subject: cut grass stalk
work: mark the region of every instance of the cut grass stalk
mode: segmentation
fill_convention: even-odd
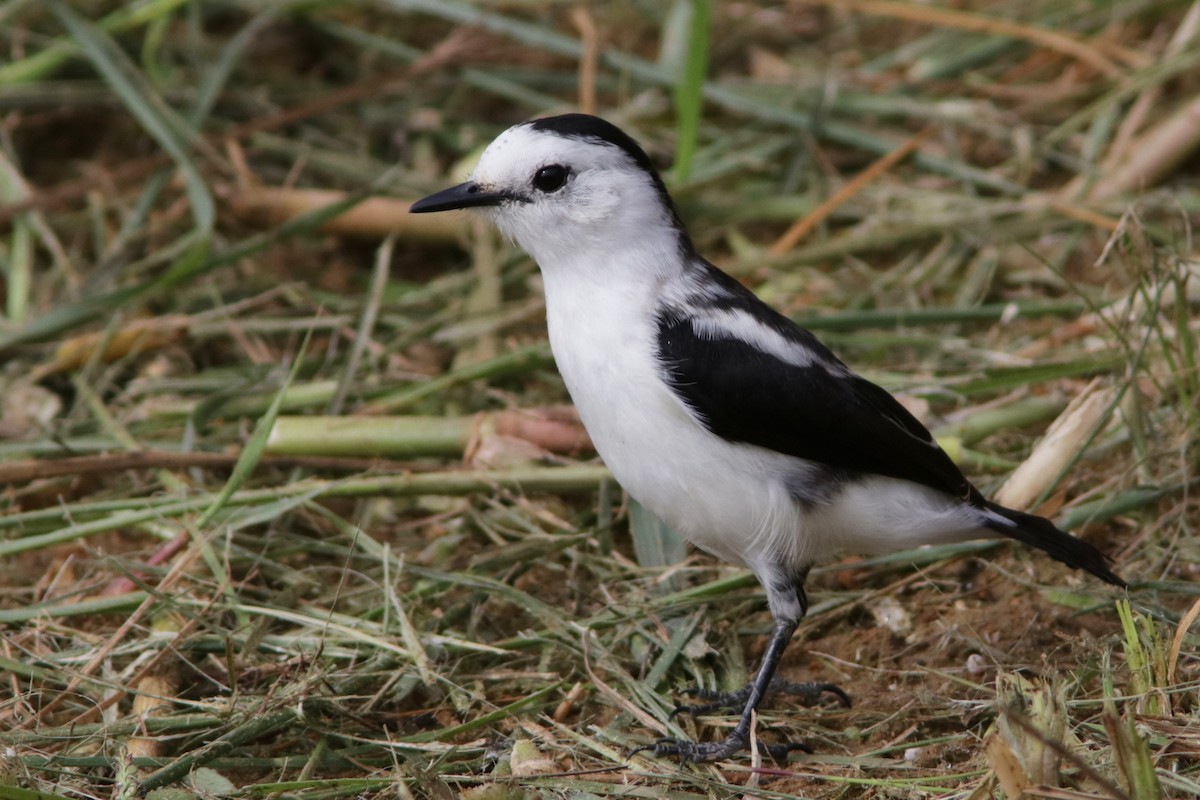
[[[395,235],[407,241],[437,243],[456,242],[471,230],[470,220],[461,215],[450,215],[443,219],[435,215],[416,216],[407,214],[413,200],[381,197],[371,197],[360,202],[324,222],[318,230],[323,233],[354,238],[380,239]],[[240,190],[230,201],[229,210],[239,218],[258,226],[273,227],[344,201],[348,193],[333,190],[287,187],[249,186]]]
[[[1192,478],[1188,483],[1159,487],[1137,487],[1125,490],[1111,497],[1079,504],[1068,510],[1059,521],[1060,526],[1070,531],[1091,522],[1100,522],[1147,507],[1165,498],[1188,492],[1192,488],[1200,485],[1200,478]]]
[[[107,735],[126,737],[140,732],[165,735],[175,735],[218,728],[229,721],[227,715],[203,713],[148,717],[144,720],[129,718],[93,723],[42,727],[36,730],[10,730],[0,731],[0,742],[13,745],[35,745],[50,741],[82,742],[93,737]]]
[[[301,700],[295,705],[289,705],[285,709],[269,711],[265,709],[251,710],[245,720],[215,740],[180,757],[168,765],[153,772],[141,780],[138,790],[143,794],[173,783],[181,779],[193,770],[221,757],[231,753],[249,743],[265,737],[283,728],[309,717],[327,714],[333,709],[327,701],[310,698]]]
[[[122,440],[104,439],[67,439],[54,443],[44,443],[42,449],[0,451],[0,482],[20,485],[53,477],[90,475],[99,473],[111,475],[122,470],[139,469],[222,469],[230,467],[239,459],[235,453],[197,452],[180,452],[178,444],[175,450],[154,449],[142,441],[138,450],[122,452],[109,452],[123,445]],[[348,471],[356,473],[380,466],[376,458],[345,458],[264,456],[259,462],[265,465]],[[6,456],[13,452],[28,455],[58,456],[64,449],[73,452],[104,451],[97,455],[50,459],[40,458],[29,461],[14,461]]]
[[[1077,463],[1084,450],[1110,418],[1119,398],[1119,391],[1095,381],[1079,393],[1050,427],[1028,457],[993,495],[996,502],[1018,509],[1034,509],[1054,491],[1071,465]]]
[[[955,421],[937,428],[934,432],[937,437],[955,436],[966,446],[977,444],[995,433],[1010,429],[1020,429],[1051,420],[1064,410],[1066,400],[1056,397],[1033,396],[1019,399],[999,407],[966,410],[955,415]]]
[[[995,322],[1020,318],[1033,319],[1045,316],[1076,316],[1088,308],[1082,300],[1065,299],[1060,301],[1049,301],[998,303],[963,307],[928,307],[924,308],[848,310],[795,317],[796,322],[806,328],[825,331],[846,331],[877,327],[920,327],[944,324]]]
[[[219,501],[215,495],[201,494],[182,500],[171,496],[73,505],[68,514],[58,508],[0,517],[0,529],[20,526],[26,522],[78,519],[101,515],[92,521],[74,523],[51,533],[0,542],[0,558],[26,552],[159,518],[185,515],[210,507],[221,508],[262,504],[289,497],[351,497],[435,495],[463,495],[501,490],[574,493],[595,491],[602,480],[611,476],[602,465],[486,471],[458,471],[370,477],[337,480],[304,479],[282,487],[236,491]]]
[[[967,397],[974,395],[1002,392],[1059,379],[1111,374],[1124,362],[1120,355],[1090,354],[1069,362],[1032,364],[1028,366],[984,369],[982,377],[976,378],[972,377],[946,382],[953,391]]]
[[[55,602],[51,604],[35,604],[15,609],[0,609],[0,623],[9,624],[64,617],[112,614],[125,614],[136,608],[150,596],[146,592],[135,591],[120,596],[99,598],[74,602]]]

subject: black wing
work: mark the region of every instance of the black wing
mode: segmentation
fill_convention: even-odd
[[[883,475],[913,481],[970,503],[991,514],[985,525],[997,533],[1036,547],[1070,566],[1084,569],[1115,586],[1127,584],[1107,567],[1107,558],[1093,546],[1058,529],[1047,519],[1003,507],[982,497],[920,422],[885,390],[854,374],[810,333],[781,316],[734,280],[705,262],[700,263],[708,278],[706,291],[688,299],[689,310],[666,310],[658,317],[658,353],[670,387],[701,419],[711,432],[728,440],[747,443],[808,460],[848,473]],[[786,360],[713,325],[704,325],[702,335],[695,324],[705,314],[746,314],[783,338]]]
[[[739,296],[718,304],[727,307],[755,305],[754,316],[787,339],[800,357],[791,360],[810,364],[798,365],[764,351],[730,333],[697,332],[692,316],[668,312],[658,317],[658,354],[672,390],[699,416],[710,431],[727,440],[752,444],[850,473],[883,475],[913,481],[965,500],[982,501],[958,467],[936,443],[929,431],[884,389],[852,373],[810,334],[757,300]]]

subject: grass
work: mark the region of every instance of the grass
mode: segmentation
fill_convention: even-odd
[[[1198,8],[1182,2],[972,4],[950,8],[894,2],[601,4],[391,0],[378,3],[32,2],[0,1],[0,264],[4,275],[0,349],[0,800],[95,797],[453,797],[1191,798],[1200,794],[1197,544],[1198,306],[1196,129]],[[901,395],[988,494],[1014,492],[1110,553],[1133,588],[1127,597],[1009,544],[973,543],[821,565],[811,576],[812,607],[782,667],[786,678],[840,683],[855,707],[763,708],[758,737],[804,739],[815,751],[780,766],[750,758],[695,768],[627,753],[660,735],[719,737],[731,718],[672,716],[681,686],[737,687],[755,667],[771,622],[752,576],[692,551],[625,497],[590,452],[547,351],[537,268],[480,223],[407,217],[406,202],[465,176],[473,153],[515,120],[591,105],[640,139],[661,165],[704,253],[828,341],[854,367]]]

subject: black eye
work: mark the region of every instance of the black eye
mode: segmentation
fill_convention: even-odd
[[[563,186],[569,173],[568,167],[555,164],[540,168],[534,175],[532,183],[535,188],[545,193],[555,192]]]

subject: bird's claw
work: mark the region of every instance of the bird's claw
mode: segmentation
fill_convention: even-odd
[[[746,686],[739,690],[728,692],[711,690],[693,686],[682,690],[681,694],[707,701],[691,705],[679,704],[670,714],[671,718],[683,713],[694,715],[723,710],[741,710],[750,696],[751,686]],[[824,694],[832,694],[846,707],[851,707],[851,702],[847,693],[837,685],[829,683],[809,682],[796,683],[783,680],[777,678],[771,682],[767,695],[785,694],[798,697],[802,705],[809,707],[816,705]]]
[[[680,763],[702,763],[725,760],[747,747],[747,742],[744,737],[733,735],[722,742],[709,742],[701,743],[672,738],[659,739],[654,744],[641,746],[631,751],[630,757],[646,750],[659,757],[674,757],[679,759]],[[769,755],[773,761],[781,763],[786,761],[789,753],[796,751],[812,753],[812,749],[803,743],[789,742],[774,744],[758,744],[759,749]]]

